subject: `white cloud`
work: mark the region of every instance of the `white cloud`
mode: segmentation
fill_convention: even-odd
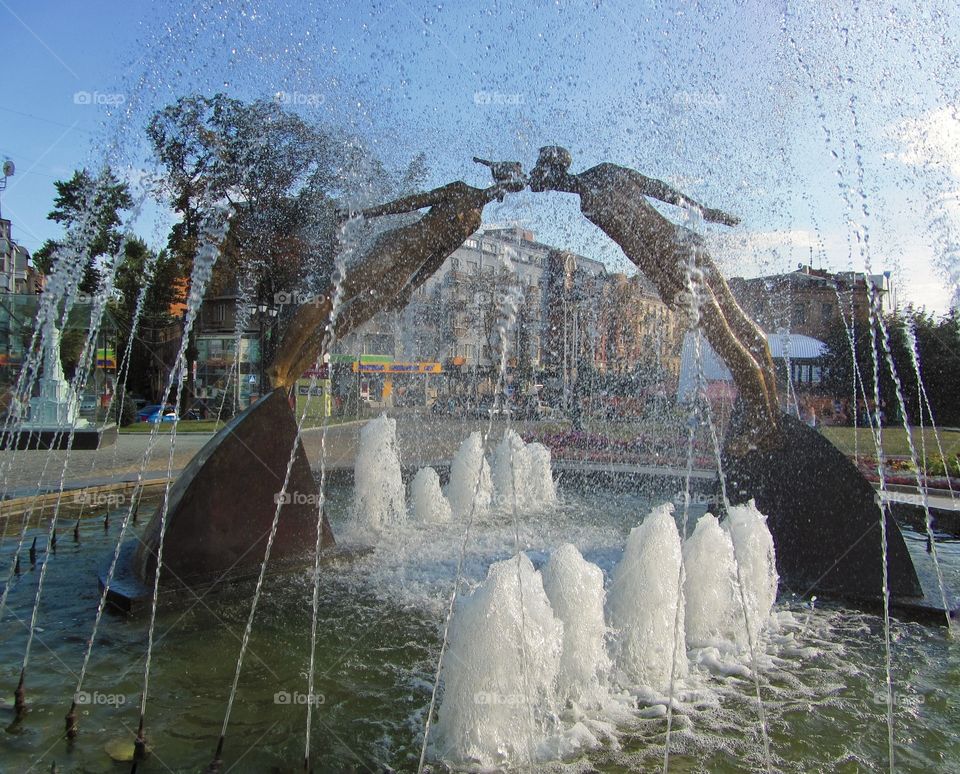
[[[898,152],[886,155],[912,166],[942,166],[949,170],[954,177],[960,179],[960,112],[956,106],[945,106],[917,118],[903,120],[892,127],[890,133],[902,146]]]
[[[735,230],[718,233],[712,233],[707,237],[710,251],[726,276],[749,276],[759,273],[774,273],[793,270],[797,264],[810,262],[812,249],[816,263],[822,244],[815,233],[805,229],[756,231]],[[823,246],[828,252],[834,240],[826,240]]]

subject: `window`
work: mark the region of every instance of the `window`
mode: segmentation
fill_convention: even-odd
[[[806,303],[799,303],[794,306],[792,314],[792,325],[803,325],[807,323],[806,307]]]
[[[834,313],[834,306],[830,303],[823,303],[821,309],[821,317],[822,321],[829,321],[833,319]]]

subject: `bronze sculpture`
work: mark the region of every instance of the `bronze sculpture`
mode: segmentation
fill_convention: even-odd
[[[511,162],[494,163],[474,158],[476,162],[490,166],[496,183],[488,188],[475,188],[459,180],[435,189],[362,210],[357,216],[367,219],[388,215],[407,213],[429,207],[428,212],[416,222],[382,233],[360,261],[348,268],[342,284],[340,306],[334,324],[336,337],[341,337],[383,310],[403,308],[415,290],[421,286],[466,239],[480,228],[482,212],[485,204],[526,187],[520,163]],[[290,387],[320,356],[333,314],[333,289],[300,307],[282,339],[269,373],[272,387]]]
[[[915,612],[930,609],[898,527],[887,512],[879,519],[872,488],[856,468],[817,432],[778,410],[774,365],[763,333],[738,305],[697,235],[668,221],[646,201],[646,196],[699,210],[706,220],[735,226],[737,218],[699,204],[664,183],[622,166],[601,164],[576,175],[569,173],[570,153],[554,146],[542,149],[529,183],[532,190],[578,193],[584,215],[608,234],[652,281],[666,304],[682,305],[692,271],[703,277],[698,287],[700,320],[710,343],[731,369],[745,408],[725,441],[723,503],[756,499],[777,544],[778,571],[801,592],[834,593],[848,598],[875,599],[881,585],[882,559],[874,541],[862,539],[885,520],[888,537],[888,588],[895,598]],[[340,337],[388,307],[399,308],[480,225],[484,205],[525,187],[519,163],[492,163],[474,159],[491,167],[496,184],[478,189],[459,182],[364,210],[356,216],[370,218],[430,208],[419,221],[381,233],[361,259],[347,267],[336,316],[333,300],[334,289],[298,309],[269,372],[274,389],[216,434],[185,470],[171,493],[167,540],[173,542],[173,578],[190,585],[195,571],[200,578],[258,562],[275,509],[275,499],[287,457],[283,450],[295,448],[295,464],[288,491],[318,495],[287,401],[289,390],[305,370],[318,361],[336,333]],[[276,540],[276,557],[301,553],[318,527],[316,506],[283,505]],[[126,576],[131,582],[130,602],[136,599],[137,583],[150,577],[159,519],[158,511]],[[322,547],[333,546],[333,536],[321,512]],[[246,487],[230,485],[237,469],[245,471]],[[113,599],[128,595],[121,588]]]
[[[696,235],[664,218],[645,198],[650,197],[675,205],[686,204],[701,212],[705,220],[729,225],[738,224],[738,219],[719,210],[704,207],[664,183],[622,166],[604,163],[577,174],[569,173],[571,157],[566,149],[556,146],[541,148],[537,163],[530,175],[530,188],[538,192],[552,190],[579,194],[584,215],[613,239],[630,259],[653,283],[665,304],[676,307],[687,291],[687,269],[693,265],[702,272],[704,280],[699,309],[705,333],[710,343],[730,368],[746,405],[750,439],[756,443],[765,440],[778,425],[778,415],[775,378],[771,356],[763,333],[742,310]]]
[[[706,338],[730,369],[744,404],[727,435],[718,486],[723,505],[754,500],[765,515],[777,548],[777,567],[782,579],[802,594],[829,593],[848,598],[875,600],[883,587],[883,561],[887,562],[887,586],[896,604],[919,616],[938,612],[925,595],[901,533],[889,512],[877,507],[872,486],[841,452],[817,432],[779,410],[773,364],[766,339],[759,327],[743,312],[696,234],[672,223],[649,204],[646,197],[699,210],[705,220],[735,226],[739,220],[719,210],[704,207],[664,183],[617,164],[600,164],[576,175],[568,172],[572,157],[565,148],[550,146],[542,148],[530,178],[531,190],[578,193],[583,214],[610,236],[638,268],[654,283],[664,303],[677,307],[688,287],[688,274],[692,268],[703,275],[698,309]],[[877,540],[863,540],[871,532],[878,533],[881,520],[887,525],[887,556],[883,557]]]
[[[414,223],[383,232],[359,260],[347,267],[337,314],[333,316],[335,289],[299,307],[284,335],[269,371],[273,389],[220,430],[191,461],[171,490],[167,507],[165,583],[188,586],[232,573],[239,576],[251,565],[261,563],[274,514],[281,501],[273,555],[278,558],[304,551],[317,527],[319,493],[297,431],[297,422],[287,404],[288,392],[304,372],[319,360],[331,342],[331,325],[336,335],[344,335],[386,308],[401,307],[464,241],[480,227],[483,206],[527,185],[519,162],[494,163],[475,159],[491,168],[495,184],[479,189],[459,181],[346,216],[369,218],[430,208],[426,214]],[[139,545],[129,549],[110,598],[116,606],[129,607],[144,595],[156,569],[163,505],[154,515]],[[335,542],[325,515],[321,514],[322,548],[332,547]],[[285,493],[296,492],[296,499],[281,497],[280,489],[289,475]],[[294,457],[289,474],[285,470],[291,453]]]

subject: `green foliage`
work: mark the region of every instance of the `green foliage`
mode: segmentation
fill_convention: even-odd
[[[917,358],[921,377],[935,422],[940,425],[953,426],[960,424],[960,401],[957,397],[957,386],[960,382],[960,322],[955,311],[937,319],[925,311],[909,308],[884,320],[895,370],[900,380],[908,422],[915,425],[930,424],[931,420],[925,404],[921,415],[922,396],[912,353],[911,331],[915,335]],[[842,321],[838,320],[826,339],[827,354],[824,360],[826,388],[836,397],[853,396],[854,368],[849,338]],[[888,424],[899,422],[899,402],[894,381],[886,356],[882,331],[877,324],[874,338],[878,365],[880,398]],[[868,398],[873,399],[874,354],[869,328],[861,324],[855,328],[854,336],[857,364]]]
[[[127,184],[119,182],[108,166],[95,178],[85,169],[77,170],[68,181],[58,180],[53,183],[57,191],[53,209],[48,215],[49,219],[61,224],[68,230],[92,223],[92,229],[79,235],[86,241],[81,247],[88,255],[79,289],[88,294],[95,293],[100,285],[99,261],[103,256],[116,254],[120,247],[122,236],[120,229],[122,213],[133,205]],[[47,275],[54,271],[60,242],[48,239],[33,256],[34,264]]]
[[[48,218],[67,226],[78,223],[84,213],[92,209],[94,214],[95,231],[88,248],[93,257],[114,253],[119,249],[121,238],[119,227],[122,222],[121,211],[131,208],[133,203],[127,185],[119,181],[108,166],[95,178],[85,169],[77,170],[69,181],[56,181],[54,185],[58,193],[54,201],[54,209],[49,213]]]
[[[172,230],[168,246],[187,276],[195,252],[204,208],[214,201],[227,200],[233,205],[233,217],[215,280],[222,286],[234,283],[238,277],[251,270],[259,296],[269,300],[275,293],[292,289],[311,271],[329,276],[332,265],[334,224],[331,194],[340,160],[331,137],[273,101],[259,100],[248,104],[219,94],[212,97],[186,96],[154,114],[146,130],[156,156],[166,172],[161,187],[182,219]]]
[[[133,238],[126,241],[122,259],[117,268],[114,284],[119,296],[113,311],[115,316],[128,327],[132,325],[137,301],[142,288],[146,285],[147,291],[144,300],[143,319],[156,326],[167,325],[172,319],[171,306],[184,300],[178,283],[179,269],[167,251],[155,255],[141,238]],[[152,272],[147,271],[153,263]]]
[[[127,427],[135,423],[137,419],[137,410],[134,400],[127,394],[123,394],[121,398],[116,399],[114,403],[115,421],[118,426],[123,427]]]
[[[60,346],[60,358],[65,378],[72,379],[75,374],[87,336],[87,331],[79,328],[70,328],[62,332]]]
[[[118,353],[126,353],[130,336],[134,339],[131,349],[127,386],[129,390],[146,395],[153,393],[149,374],[162,370],[164,355],[157,345],[159,334],[176,321],[171,306],[183,301],[178,262],[166,251],[154,254],[140,238],[133,238],[125,242],[124,253],[115,275],[116,298],[111,304],[111,312],[118,326]],[[145,286],[146,292],[140,318],[135,320],[136,306],[141,291]]]

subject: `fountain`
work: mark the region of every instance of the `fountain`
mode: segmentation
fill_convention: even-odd
[[[657,509],[629,534],[622,560],[615,567],[607,603],[611,627],[617,631],[614,665],[623,683],[648,686],[662,693],[668,690],[672,666],[675,662],[680,665],[678,677],[686,676],[683,626],[675,638],[674,633],[677,611],[685,602],[678,596],[675,580],[680,570],[681,544],[670,504]]]
[[[424,467],[419,470],[411,484],[411,494],[412,510],[415,518],[419,521],[430,523],[435,522],[441,523],[450,521],[452,513],[450,505],[442,491],[439,476],[432,467]]]
[[[354,517],[359,529],[376,531],[384,527],[401,523],[406,519],[405,491],[402,479],[400,461],[396,448],[396,420],[383,415],[363,427],[361,431],[359,452],[355,462],[354,485]]]
[[[688,768],[794,770],[894,767],[895,750],[920,768],[943,767],[960,752],[951,714],[956,649],[939,629],[915,627],[906,618],[950,623],[956,604],[948,592],[960,567],[955,549],[936,534],[925,502],[926,544],[901,528],[865,477],[825,438],[781,409],[782,397],[766,342],[725,284],[733,266],[716,247],[760,228],[748,202],[788,210],[778,175],[792,175],[782,131],[741,103],[737,88],[715,93],[684,46],[703,53],[738,24],[790,56],[768,68],[763,45],[741,52],[770,83],[732,83],[746,93],[795,94],[791,64],[809,85],[849,218],[848,249],[870,259],[869,160],[864,161],[861,97],[845,96],[861,51],[836,69],[852,146],[840,148],[816,79],[834,69],[811,55],[809,40],[826,40],[832,56],[885,19],[867,8],[806,24],[790,6],[761,37],[770,17],[722,21],[709,8],[688,23],[701,36],[689,39],[663,7],[652,10],[649,40],[602,36],[558,7],[559,28],[532,9],[520,14],[550,51],[559,39],[594,53],[649,49],[671,90],[653,98],[639,75],[630,86],[643,92],[639,114],[603,89],[586,88],[568,101],[543,111],[533,95],[495,92],[494,61],[510,73],[524,72],[535,45],[505,51],[478,27],[473,108],[518,108],[519,120],[488,114],[477,131],[455,96],[462,81],[433,62],[430,84],[458,84],[433,97],[438,112],[457,110],[455,133],[416,133],[434,169],[397,191],[352,185],[350,166],[359,138],[323,150],[337,162],[326,190],[336,247],[293,313],[281,317],[263,396],[216,431],[180,472],[174,468],[178,424],[172,428],[156,501],[146,494],[147,468],[162,428],[153,428],[127,501],[77,517],[72,546],[57,545],[57,518],[69,503],[66,457],[50,521],[45,500],[23,508],[18,540],[2,543],[7,578],[0,607],[12,620],[0,646],[0,661],[21,668],[3,748],[13,766],[103,768],[108,762],[95,728],[106,728],[109,754],[147,772],[163,767],[333,770],[542,769],[567,766],[613,770]],[[663,301],[703,334],[733,373],[740,401],[724,434],[701,382],[689,406],[660,407],[644,421],[676,420],[688,442],[650,483],[609,488],[587,458],[552,454],[508,406],[478,417],[424,417],[398,409],[345,427],[307,428],[297,384],[361,326],[428,294],[432,278],[467,239],[482,242],[483,219],[540,218],[545,211],[557,244],[589,222],[600,253],[642,269]],[[322,56],[324,92],[279,92],[286,104],[326,105],[324,119],[356,127],[390,126],[375,141],[391,155],[406,146],[397,113],[414,77],[368,101],[353,99],[350,68],[367,59],[359,42],[344,67],[340,40]],[[513,277],[486,343],[491,365],[483,389],[500,402],[521,392],[523,303],[536,292],[528,277]],[[204,200],[195,215],[205,224],[178,360],[162,394],[180,397],[189,374],[186,350],[212,264],[235,249],[224,224],[251,203]],[[224,68],[217,68],[215,88],[244,89],[243,57],[254,51],[258,73],[271,72],[262,18],[278,24],[272,43],[293,30],[268,8],[244,9]],[[33,416],[78,439],[84,432],[52,351],[60,337],[52,322],[36,335],[45,363]],[[598,397],[571,394],[569,350],[590,324],[568,316],[566,287],[549,310],[563,333],[562,374],[535,386],[578,406]],[[456,148],[488,148],[536,161],[527,178],[519,163],[473,160],[491,169],[493,186],[420,184],[458,174]],[[721,203],[715,186],[731,185],[723,208],[743,208],[744,228],[718,237],[705,223],[733,227],[739,220],[631,167],[649,169]],[[274,49],[311,64],[293,65],[296,85],[322,82],[294,34]],[[398,34],[401,54],[378,42],[372,62],[404,65],[423,42]],[[572,173],[572,154],[560,145],[532,145],[541,134],[561,138],[582,157],[624,159]],[[443,8],[423,15],[423,41],[441,40]],[[623,131],[628,143],[603,138],[597,108]],[[939,10],[917,15],[916,24],[950,31]],[[786,188],[813,199],[816,187],[798,175]],[[177,34],[178,44],[218,55],[203,39]],[[581,434],[582,416],[548,418]],[[140,503],[157,509],[146,525],[136,525]],[[198,13],[198,29],[232,22]],[[94,559],[103,557],[98,586],[89,582]],[[885,331],[873,349],[891,355]],[[238,345],[230,378],[242,378]],[[770,113],[786,117],[789,107],[775,100]],[[879,421],[869,418],[881,460]],[[14,617],[28,634],[23,654]],[[377,25],[358,23],[357,41]],[[229,143],[210,157],[233,158]],[[105,616],[109,604],[133,615]],[[330,453],[354,443],[353,457]],[[184,32],[181,20],[159,28]]]
[[[70,383],[65,379],[61,363],[60,351],[61,333],[53,318],[48,318],[43,333],[43,372],[39,379],[39,395],[31,398],[29,416],[20,422],[16,429],[7,431],[0,435],[0,448],[35,449],[95,449],[102,445],[112,445],[116,439],[116,425],[108,423],[101,427],[96,427],[86,419],[79,416],[79,400]]]
[[[777,403],[766,352],[705,255],[651,236],[661,260],[686,262],[714,284],[699,288],[709,296],[705,326],[720,351],[726,352],[745,399],[720,457],[723,526],[706,513],[686,546],[670,505],[657,506],[629,533],[621,559],[609,568],[609,588],[604,590],[604,573],[567,542],[551,554],[541,573],[524,552],[490,565],[486,580],[471,594],[451,602],[436,683],[443,686],[433,737],[429,734],[434,705],[428,710],[423,751],[458,765],[536,764],[598,747],[614,731],[594,713],[623,712],[615,692],[630,691],[650,719],[674,712],[677,694],[700,668],[722,675],[750,675],[755,682],[767,760],[770,755],[761,693],[759,649],[770,626],[778,575],[803,590],[873,602],[887,588],[899,610],[938,610],[923,594],[897,525],[887,520],[885,554],[853,539],[854,532],[877,525],[873,490],[836,450],[786,414],[773,423],[765,412]],[[332,338],[414,291],[438,264],[438,251],[423,262],[403,252],[404,269],[382,253],[391,243],[382,236],[342,283],[296,318],[284,338],[271,371],[277,387],[221,429],[180,474],[140,539],[120,547],[100,576],[103,598],[128,611],[151,598],[151,622],[156,618],[161,578],[165,591],[241,583],[258,574],[212,770],[223,765],[225,740],[268,566],[301,563],[316,533],[316,574],[334,544],[333,531],[301,439],[302,425],[289,409],[286,387],[309,362],[318,362]],[[350,525],[341,534],[374,545],[335,556],[359,556],[411,527],[465,524],[467,531],[498,513],[511,513],[518,550],[522,514],[557,506],[558,499],[549,450],[507,427],[488,462],[485,448],[491,430],[468,433],[452,458],[445,493],[435,470],[422,468],[412,482],[413,523],[409,522],[395,419],[384,415],[363,426],[355,466]],[[418,205],[445,206],[448,188],[438,199],[433,194],[366,210],[365,218]],[[819,511],[797,489],[834,479],[833,500]],[[583,196],[601,195],[535,168],[535,191],[549,185],[572,188]],[[617,193],[611,222],[594,200],[584,206],[598,224],[620,223]],[[142,710],[134,757],[142,761],[147,749]],[[675,264],[666,263],[661,281],[666,292],[678,283]],[[543,149],[539,165],[565,158],[559,149]],[[68,716],[69,733],[76,735],[76,708]],[[849,508],[848,519],[836,519],[837,506]],[[829,529],[846,531],[824,541]],[[814,447],[819,454],[795,456]],[[436,248],[446,255],[452,242]],[[26,704],[18,697],[18,718]]]

